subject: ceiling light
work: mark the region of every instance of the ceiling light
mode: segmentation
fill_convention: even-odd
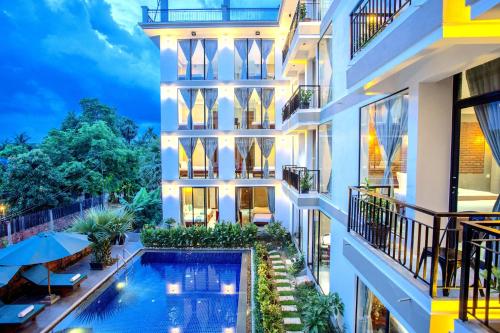
[[[194,36],[192,37],[196,36],[196,32],[195,31],[191,31],[191,36]]]
[[[260,31],[256,31],[255,34],[256,36],[260,36]]]

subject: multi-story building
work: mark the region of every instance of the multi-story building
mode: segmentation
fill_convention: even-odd
[[[309,275],[324,293],[338,292],[346,307],[341,321],[348,332],[461,332],[496,328],[500,307],[494,269],[498,264],[499,237],[495,228],[484,228],[484,224],[497,226],[500,186],[500,1],[494,0],[370,0],[355,1],[283,0],[278,8],[240,8],[246,3],[224,0],[219,8],[177,9],[163,0],[159,9],[143,9],[143,29],[159,46],[161,61],[162,152],[163,164],[163,205],[165,218],[172,217],[184,225],[202,223],[210,226],[217,222],[264,223],[271,219],[282,221],[306,258]]]

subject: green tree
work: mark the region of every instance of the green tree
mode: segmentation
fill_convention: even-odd
[[[115,109],[103,104],[96,98],[85,98],[80,101],[82,112],[80,119],[81,123],[85,122],[90,124],[102,121],[108,125],[112,130],[116,132],[117,128],[116,124],[117,118]]]
[[[121,134],[128,144],[130,144],[133,139],[137,136],[138,132],[138,125],[132,120],[126,117],[120,117],[118,123],[118,127],[119,129]]]
[[[3,189],[6,194],[8,203],[14,211],[18,211],[28,209],[41,209],[56,206],[67,201],[68,197],[61,189],[63,184],[63,180],[60,174],[54,167],[48,155],[39,149],[34,149],[30,151],[19,155],[10,159],[4,174]]]
[[[74,111],[69,111],[62,123],[61,125],[61,129],[65,131],[68,130],[70,130],[78,128],[80,121],[77,115]]]

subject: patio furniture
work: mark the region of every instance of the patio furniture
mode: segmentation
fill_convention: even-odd
[[[14,330],[18,329],[21,326],[32,320],[35,320],[36,316],[44,309],[45,305],[41,304],[11,304],[7,305],[0,301],[0,329],[2,332],[6,329],[10,328]]]
[[[42,265],[37,265],[20,274],[26,279],[37,286],[48,287],[50,278],[50,284],[52,289],[62,292],[72,291],[78,288],[83,281],[88,278],[86,274],[76,274],[58,273],[50,272],[47,268]]]

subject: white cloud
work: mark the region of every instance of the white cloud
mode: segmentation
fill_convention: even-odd
[[[132,34],[137,27],[138,22],[140,22],[142,18],[141,6],[147,6],[151,8],[156,8],[157,0],[103,0],[110,5],[111,9],[111,14],[114,21],[123,29]]]

